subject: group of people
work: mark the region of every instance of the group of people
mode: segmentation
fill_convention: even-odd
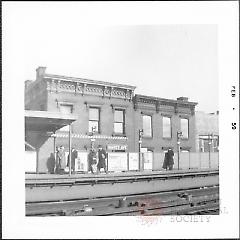
[[[75,174],[75,160],[78,156],[77,150],[74,148],[71,149],[71,154],[68,154],[68,156],[67,165],[66,162],[65,151],[63,146],[59,146],[61,147],[57,147],[56,151],[57,151],[56,157],[57,157],[55,172],[56,173],[60,174],[65,172],[66,167],[70,168],[70,160],[71,162],[71,172]],[[107,154],[106,152],[100,144],[98,147],[98,151],[94,150],[94,148],[91,148],[89,153],[88,156],[88,170],[92,173],[94,173],[94,166],[98,167],[97,168],[97,173],[99,173],[102,167],[104,169],[105,173],[107,173],[106,162]]]
[[[98,164],[97,165],[97,173],[99,173],[102,167],[107,175],[106,161],[107,155],[107,154],[105,150],[103,149],[101,145],[98,146],[98,151],[95,151],[93,148],[91,149],[89,154],[88,155],[88,171],[90,171],[93,175],[94,173],[94,165]]]
[[[173,169],[174,161],[174,153],[172,149],[173,148],[169,148],[167,152],[165,153],[164,160],[162,168],[167,170],[171,170]]]
[[[66,158],[64,146],[59,146],[61,147],[57,147],[56,152],[57,152],[56,157],[57,158],[55,172],[56,173],[60,174],[65,172],[66,167],[70,167],[70,165],[69,163],[71,159],[71,170],[74,174],[75,170],[75,160],[78,156],[77,150],[74,148],[71,149],[71,156],[69,153],[68,156],[67,165],[66,162]]]
[[[93,148],[91,148],[89,153],[88,156],[88,171],[90,171],[93,175],[95,171],[94,169],[96,166],[97,170],[98,174],[102,168],[104,169],[105,173],[107,173],[106,162],[107,154],[106,152],[100,144],[97,151]],[[57,147],[57,160],[55,172],[60,174],[65,172],[65,168],[70,166],[70,160],[71,162],[71,172],[75,173],[75,160],[78,156],[78,154],[75,148],[72,148],[71,152],[72,153],[68,155],[68,160],[66,165],[65,152],[63,145],[59,147]],[[173,169],[174,161],[174,153],[173,151],[170,147],[166,153],[165,152],[164,160],[162,168],[167,170],[171,170]]]

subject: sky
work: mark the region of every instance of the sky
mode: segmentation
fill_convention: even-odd
[[[65,6],[60,4],[27,4],[15,9],[8,15],[10,24],[8,26],[12,39],[17,39],[14,47],[22,50],[22,62],[24,69],[23,81],[30,79],[34,80],[37,66],[47,66],[47,73],[86,78],[97,80],[133,85],[137,87],[134,93],[172,99],[183,96],[188,97],[190,101],[199,102],[195,110],[210,112],[218,111],[218,76],[217,41],[217,25],[211,24],[146,24],[142,22],[134,24],[119,21],[115,23],[97,21],[93,23],[89,20],[94,12],[86,13],[83,6],[78,4]]]

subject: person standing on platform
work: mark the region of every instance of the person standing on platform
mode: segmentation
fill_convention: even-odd
[[[65,147],[61,146],[60,147],[57,154],[58,160],[58,173],[64,173],[66,165],[65,154],[64,148]]]
[[[92,148],[89,153],[88,156],[88,171],[91,171],[92,174],[94,174],[93,167],[93,165],[97,163],[97,159],[95,150]]]
[[[75,160],[78,156],[78,153],[75,148],[72,148],[71,153],[71,169],[72,173],[75,173]],[[70,167],[69,162],[70,155],[68,155],[68,161],[67,166]]]
[[[99,173],[101,168],[104,168],[105,173],[107,174],[106,163],[105,161],[107,157],[107,153],[106,152],[102,147],[103,146],[99,145],[98,156],[97,172],[98,173]]]
[[[163,165],[162,168],[166,170],[167,170],[168,166],[168,152],[165,152]]]
[[[169,148],[167,153],[168,163],[169,170],[172,170],[173,169],[174,161],[174,153],[172,149],[170,148]]]

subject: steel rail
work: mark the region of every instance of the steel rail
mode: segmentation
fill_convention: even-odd
[[[37,203],[26,204],[26,216],[43,215],[50,215],[54,214],[59,215],[70,215],[75,212],[76,215],[78,211],[82,215],[89,215],[89,213],[81,212],[81,210],[87,202],[92,207],[97,215],[96,209],[100,210],[100,216],[103,211],[106,215],[108,209],[111,216],[113,210],[122,212],[118,214],[124,214],[129,211],[133,213],[135,211],[139,212],[139,208],[142,212],[146,207],[152,206],[151,207],[157,206],[157,209],[161,205],[161,209],[179,205],[199,205],[199,202],[203,203],[211,200],[215,201],[219,199],[219,186],[214,186],[203,189],[201,188],[185,190],[177,190],[169,192],[138,194],[128,196],[117,196],[113,198],[105,197],[85,200],[65,201],[59,202]],[[121,208],[116,208],[117,204],[118,204],[120,199],[124,197],[127,199],[125,203],[129,207]],[[187,195],[192,195],[192,199],[190,203],[186,198],[180,198],[178,195],[183,193]]]
[[[38,187],[50,187],[61,186],[84,185],[107,184],[134,182],[147,181],[164,180],[175,179],[190,178],[201,177],[214,176],[219,174],[219,170],[215,170],[211,171],[204,171],[198,172],[200,171],[192,172],[183,172],[179,173],[179,172],[167,174],[157,173],[159,174],[151,174],[132,176],[119,176],[97,177],[85,178],[87,177],[81,178],[63,178],[57,179],[53,178],[45,179],[26,179],[25,183],[25,187],[29,188]]]

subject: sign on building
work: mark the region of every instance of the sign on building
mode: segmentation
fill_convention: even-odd
[[[127,145],[112,144],[108,144],[107,146],[107,150],[110,151],[126,151],[127,149]]]
[[[82,152],[78,151],[78,156],[75,160],[75,170],[76,172],[79,171],[87,172],[88,170],[88,153],[86,152]],[[69,167],[67,166],[68,160],[68,152],[65,152],[65,156],[66,166],[65,171],[68,172],[69,172]]]
[[[80,171],[87,172],[88,170],[88,153],[86,152],[78,152],[78,156],[75,160],[75,171]]]
[[[144,152],[143,154],[142,152],[144,166],[144,170],[152,170],[153,158],[153,153],[151,152]]]
[[[138,170],[139,168],[139,153],[132,152],[134,153],[129,153],[129,170]]]
[[[108,153],[108,171],[127,171],[127,153]]]

